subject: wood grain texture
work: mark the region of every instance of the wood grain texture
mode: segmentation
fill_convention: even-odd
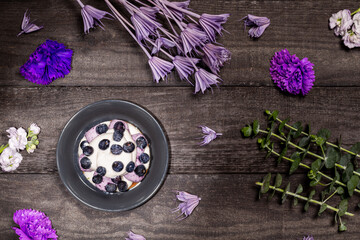
[[[280,205],[278,194],[272,201],[267,201],[265,196],[257,201],[258,189],[254,185],[255,181],[261,180],[262,175],[253,174],[249,175],[228,174],[198,175],[169,175],[160,191],[148,202],[142,206],[128,212],[118,213],[101,212],[87,207],[74,199],[62,184],[57,174],[21,174],[21,178],[17,175],[0,175],[0,184],[2,188],[0,211],[0,222],[1,240],[17,239],[11,227],[16,225],[12,222],[12,215],[15,210],[25,208],[32,208],[44,211],[49,216],[61,239],[79,240],[84,239],[124,239],[127,231],[131,230],[143,235],[150,240],[208,239],[213,240],[263,239],[276,240],[302,239],[304,235],[313,234],[316,240],[333,239],[342,239],[353,240],[358,239],[360,232],[358,227],[360,220],[359,216],[342,218],[347,222],[349,231],[338,235],[336,226],[333,222],[333,213],[325,212],[321,217],[317,217],[318,207],[311,205],[307,213],[302,212],[303,202],[299,202],[299,206],[291,207],[292,202],[289,198],[284,205]],[[199,205],[188,219],[180,222],[175,219],[178,213],[171,213],[172,209],[176,207],[174,189],[183,190],[199,195],[202,199]],[[302,181],[300,176],[292,176],[291,181]]]

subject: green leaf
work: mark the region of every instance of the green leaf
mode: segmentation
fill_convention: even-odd
[[[347,166],[348,164],[351,160],[352,156],[350,154],[346,153],[342,155],[340,159],[339,164],[343,166]]]
[[[315,194],[316,193],[315,189],[312,189],[312,190],[309,195],[308,200],[305,204],[304,209],[305,213],[308,209],[309,207],[309,200],[311,200]]]
[[[258,120],[256,120],[253,122],[253,126],[252,129],[255,137],[259,132],[260,126]]]
[[[349,195],[350,196],[352,196],[355,188],[356,188],[359,183],[359,179],[360,180],[358,176],[356,175],[352,175],[350,179],[347,183],[347,187]]]
[[[280,164],[282,159],[286,154],[288,149],[288,146],[286,145],[281,152],[280,155],[277,160],[277,163]]]
[[[269,117],[269,120],[273,119],[271,120],[276,120],[277,117],[279,112],[276,110],[274,111],[273,111]]]
[[[311,138],[307,136],[302,138],[301,139],[298,144],[299,146],[299,147],[303,148],[309,145],[309,144],[311,140]]]
[[[338,209],[340,210],[337,213],[339,217],[343,216],[347,210],[348,208],[348,199],[343,199],[339,204]]]
[[[311,170],[316,173],[317,172],[320,170],[322,164],[322,160],[320,159],[318,159],[312,163],[311,166]]]
[[[287,119],[283,120],[279,125],[278,129],[279,133],[283,136],[285,135],[283,131],[284,128],[286,123],[290,120],[289,119],[288,117]]]
[[[329,168],[333,168],[335,165],[340,159],[340,152],[334,148],[332,147],[328,147],[327,150],[325,161],[325,167],[329,169]]]
[[[350,151],[356,154],[360,153],[360,142],[355,143],[351,148]]]
[[[346,168],[343,173],[342,176],[342,180],[345,184],[346,183],[350,180],[352,175],[353,175],[353,172],[354,168],[352,163],[350,162],[349,162],[346,167]]]
[[[251,126],[247,125],[247,126],[241,129],[241,133],[242,132],[244,137],[250,137],[252,132],[252,130]]]
[[[263,183],[261,187],[260,191],[262,194],[266,193],[269,189],[271,177],[271,173],[268,173],[264,178],[262,183]]]
[[[300,155],[300,153],[298,152],[294,152],[291,157],[291,158],[293,161],[291,165],[289,173],[290,175],[294,172],[296,171],[299,166],[301,160]]]
[[[272,153],[274,148],[274,143],[272,142],[270,146],[270,150],[268,150],[268,152],[266,156],[265,157],[266,160]]]
[[[275,182],[274,186],[277,188],[279,188],[281,186],[282,182],[282,178],[281,174],[277,173],[275,178]]]
[[[274,132],[275,122],[273,121],[270,126],[269,131],[266,137],[266,141],[269,141],[272,135],[273,130]]]
[[[322,138],[326,141],[325,142],[330,138],[331,134],[331,132],[327,129],[320,129],[317,134],[317,136]]]
[[[282,195],[282,203],[281,201],[282,205],[285,201],[287,196],[287,192],[290,191],[290,182],[289,182],[286,187]]]
[[[323,203],[320,208],[319,213],[318,211],[318,216],[320,216],[322,212],[324,212],[327,208],[328,205],[325,203]]]
[[[310,186],[313,187],[317,185],[320,181],[322,176],[320,174],[316,174],[316,175],[315,179],[310,182]]]
[[[297,188],[295,193],[298,194],[302,193],[303,191],[303,187],[300,183]]]
[[[342,232],[347,230],[347,227],[345,225],[346,223],[345,222],[341,222],[339,226],[339,231]]]
[[[294,131],[292,129],[291,134],[293,137],[294,138],[298,138],[300,136],[303,129],[302,124],[301,126],[301,122],[297,122],[292,126],[298,130]]]
[[[340,186],[339,186],[336,191],[337,191],[337,194],[342,195],[344,193],[344,189]]]
[[[269,110],[265,110],[265,112],[267,115],[271,115],[271,111]]]

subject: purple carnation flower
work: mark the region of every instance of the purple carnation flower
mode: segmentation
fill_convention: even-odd
[[[313,64],[306,58],[300,60],[295,54],[291,56],[288,50],[285,49],[275,53],[270,63],[270,74],[275,84],[283,91],[287,91],[292,94],[296,95],[300,93],[305,96],[309,92],[312,87],[315,80],[315,74],[313,68],[314,64]]]
[[[72,56],[73,52],[71,49],[67,49],[64,44],[58,43],[57,41],[47,40],[37,48],[35,52],[31,54],[28,61],[24,65],[20,67],[20,73],[28,80],[32,82],[37,84],[48,85],[53,81],[58,78],[63,77],[69,73],[71,69]]]
[[[270,24],[270,19],[266,17],[260,17],[249,14],[247,16],[243,18],[245,27],[246,29],[246,26],[250,28],[248,33],[250,37],[254,38],[258,38],[263,34],[266,29]]]
[[[56,230],[52,228],[51,222],[49,218],[42,212],[30,209],[22,209],[16,211],[13,216],[14,222],[19,225],[20,228],[13,227],[13,230],[15,230],[16,234],[20,236],[20,239],[28,240],[33,239],[39,239],[43,240],[50,239],[57,240],[58,236],[56,234]]]

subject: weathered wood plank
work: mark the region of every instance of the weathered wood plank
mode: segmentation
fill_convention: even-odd
[[[344,146],[348,146],[358,141],[360,136],[358,113],[360,101],[359,88],[316,88],[305,98],[288,96],[279,93],[278,89],[263,87],[225,87],[220,90],[214,90],[214,94],[208,93],[204,95],[193,96],[187,88],[148,88],[138,87],[124,88],[120,87],[106,88],[88,88],[78,87],[74,88],[60,87],[34,88],[22,88],[6,87],[0,89],[0,98],[2,115],[0,124],[1,142],[7,142],[5,130],[12,126],[28,126],[33,122],[37,122],[42,129],[40,136],[40,148],[33,154],[24,153],[24,160],[16,173],[43,173],[56,171],[55,153],[57,141],[61,131],[68,120],[81,108],[96,101],[106,99],[121,99],[128,100],[143,106],[156,116],[163,126],[169,139],[171,152],[170,173],[194,173],[198,174],[213,173],[233,173],[264,172],[276,170],[289,171],[286,163],[277,168],[274,160],[264,160],[265,153],[259,151],[255,140],[241,138],[240,129],[246,124],[256,119],[264,120],[263,111],[267,109],[278,109],[282,118],[286,117],[311,123],[314,132],[321,128],[329,128],[333,134],[332,140],[341,135]],[[202,147],[198,146],[199,138],[202,134],[197,126],[206,125],[224,134],[208,146]]]
[[[358,8],[358,4],[353,1],[323,1],[239,1],[235,0],[225,1],[199,1],[193,0],[190,7],[199,13],[204,12],[217,14],[226,12],[232,14],[225,28],[232,34],[227,34],[219,41],[232,51],[232,61],[221,70],[225,85],[258,86],[273,86],[268,72],[269,66],[269,61],[275,52],[287,47],[291,52],[302,58],[307,57],[315,64],[316,80],[315,86],[359,86],[357,70],[359,68],[360,56],[357,50],[348,51],[340,43],[340,39],[334,36],[333,32],[328,29],[328,18],[334,13],[345,7],[354,10]],[[168,83],[156,84],[152,82],[151,73],[144,54],[122,27],[115,21],[104,20],[106,31],[96,30],[84,37],[79,7],[75,1],[43,0],[35,2],[11,1],[1,1],[0,6],[0,13],[2,20],[0,42],[0,85],[35,86],[19,75],[19,67],[26,62],[27,58],[36,48],[40,44],[47,39],[53,39],[64,43],[69,47],[74,49],[73,70],[66,78],[56,80],[52,85],[63,86],[187,86],[185,82],[179,82],[177,77],[171,77]],[[256,41],[251,40],[243,30],[243,26],[237,21],[248,13],[270,17],[271,25],[262,38]],[[32,12],[32,19],[38,19],[38,24],[44,24],[44,29],[38,32],[16,38],[23,13],[28,7]],[[101,9],[106,9],[105,4],[101,1],[86,1]]]

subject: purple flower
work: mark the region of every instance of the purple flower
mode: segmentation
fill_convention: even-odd
[[[204,52],[203,62],[207,65],[214,74],[216,74],[220,71],[220,67],[222,67],[227,60],[228,62],[231,58],[231,54],[230,51],[223,47],[208,43],[209,44],[205,44],[205,45],[202,49]]]
[[[173,64],[181,80],[186,80],[190,83],[191,83],[188,79],[189,76],[193,74],[194,70],[195,70],[193,65],[196,65],[199,61],[199,59],[195,58],[190,58],[179,56],[178,55],[174,57]],[[193,63],[190,62],[192,61]]]
[[[203,134],[206,134],[202,137],[203,139],[203,140],[200,144],[200,146],[203,146],[208,144],[212,141],[218,137],[216,136],[221,136],[222,134],[223,133],[218,133],[206,126],[203,126],[203,125],[199,127],[202,129]]]
[[[145,237],[142,236],[134,233],[131,231],[128,232],[128,237],[124,239],[127,240],[146,240]]]
[[[179,217],[183,215],[184,217],[179,220],[182,220],[188,217],[198,205],[200,200],[202,199],[198,197],[198,196],[190,194],[186,192],[182,191],[177,191],[176,194],[177,192],[176,198],[181,202],[178,207],[173,210],[173,212],[181,211],[181,215]]]
[[[309,236],[305,237],[304,235],[303,240],[314,240],[313,236]]]
[[[160,26],[162,25],[155,21],[154,21],[150,18],[145,15],[145,14],[138,12],[139,13],[134,13],[131,17],[131,22],[132,22],[135,29],[136,36],[139,42],[140,41],[147,38],[148,38],[149,35],[155,35],[156,31],[156,29]]]
[[[221,80],[217,75],[210,73],[203,69],[200,69],[196,71],[195,76],[195,93],[199,92],[201,90],[203,94],[207,88],[211,88],[211,85],[216,85],[219,83],[218,79]]]
[[[27,240],[34,239],[43,240],[50,239],[57,240],[58,236],[56,234],[56,230],[52,228],[51,222],[49,218],[42,212],[30,209],[22,209],[16,211],[13,216],[14,222],[19,225],[20,228],[13,227],[17,235],[19,235],[21,239]]]
[[[249,14],[247,16],[243,18],[245,27],[250,27],[249,32],[248,31],[249,36],[254,38],[258,38],[263,34],[266,29],[270,24],[270,19],[269,19],[266,17],[260,17]]]
[[[295,54],[291,56],[288,50],[285,49],[275,53],[270,63],[270,74],[275,84],[283,91],[287,91],[292,94],[296,95],[300,93],[305,96],[309,92],[312,87],[315,80],[315,76],[313,68],[314,64],[313,64],[306,58],[300,60]]]
[[[28,11],[27,9],[26,12],[24,14],[21,26],[22,31],[16,36],[19,36],[24,33],[30,33],[39,30],[43,28],[43,26],[38,26],[33,23],[30,23],[30,13],[28,14],[27,15]]]
[[[166,38],[160,37],[158,37],[155,41],[156,46],[153,47],[155,48],[153,48],[151,53],[152,55],[157,53],[160,49],[162,47],[166,48],[167,49],[174,47],[176,44],[172,41]]]
[[[332,15],[329,20],[329,27],[332,29],[334,29],[334,32],[336,36],[344,36],[348,29],[350,29],[352,24],[353,24],[353,20],[351,18],[351,14],[350,10],[346,9],[344,9]]]
[[[183,45],[183,49],[185,53],[186,54],[190,52],[196,48],[196,47],[203,46],[208,39],[206,33],[195,28],[186,27],[181,33],[180,35],[181,41]]]
[[[344,45],[351,49],[352,48],[356,47],[360,47],[360,35],[355,32],[352,30],[349,31],[348,30],[342,38]]]
[[[224,24],[227,20],[230,15],[228,14],[212,15],[203,13],[199,19],[199,23],[204,30],[208,37],[209,37],[210,41],[215,42],[216,40],[216,33],[220,34],[220,36],[223,29],[222,24]]]
[[[158,84],[159,82],[160,79],[166,80],[168,74],[170,73],[174,66],[173,64],[169,62],[155,56],[154,56],[150,58],[148,62],[152,71],[154,82],[155,80]]]
[[[172,14],[174,16],[180,21],[182,21],[183,17],[184,17],[184,13],[183,12],[176,9],[171,6],[173,5],[179,8],[186,9],[184,10],[188,9],[189,3],[190,5],[190,0],[186,0],[188,1],[178,2],[168,2],[172,4],[168,4],[168,9]]]
[[[46,85],[58,78],[63,77],[69,73],[71,69],[72,56],[73,52],[71,49],[67,49],[64,44],[58,43],[57,41],[47,40],[37,48],[35,52],[30,55],[29,59],[20,69],[20,73],[28,80],[34,83]]]

